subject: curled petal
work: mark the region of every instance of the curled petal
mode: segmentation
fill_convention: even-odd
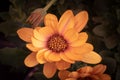
[[[56,72],[57,70],[55,63],[45,63],[43,69],[43,71],[44,75],[48,78],[52,78]]]
[[[84,28],[87,23],[88,19],[88,13],[86,11],[82,11],[78,13],[75,17],[75,28],[77,32],[79,32]]]
[[[33,67],[37,65],[38,63],[38,61],[36,59],[36,53],[33,52],[31,53],[26,57],[24,61],[25,65],[29,67]]]
[[[17,33],[21,39],[27,42],[31,42],[31,38],[33,35],[33,29],[31,28],[22,28],[18,30],[17,29]]]

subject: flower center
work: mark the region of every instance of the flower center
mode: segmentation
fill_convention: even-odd
[[[47,43],[47,47],[54,52],[60,53],[58,52],[63,52],[68,48],[68,44],[66,40],[65,41],[64,37],[58,34],[56,34],[52,35],[48,40]]]

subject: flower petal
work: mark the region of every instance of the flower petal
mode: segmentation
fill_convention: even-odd
[[[65,61],[71,63],[75,63],[75,61],[70,59],[70,58],[67,57],[64,53],[60,53],[61,58]]]
[[[32,45],[34,44],[28,43],[30,44],[26,44],[26,47],[30,50],[34,52],[38,51],[40,48],[37,48]]]
[[[47,38],[53,34],[55,32],[50,28],[52,27],[42,27],[42,28],[38,30],[39,29],[34,29],[34,37],[37,39],[41,41],[47,41]]]
[[[61,60],[60,55],[59,53],[52,52],[48,55],[48,59],[51,61],[60,61]]]
[[[100,80],[111,80],[111,77],[107,74],[101,74],[103,75],[99,75]]]
[[[58,73],[58,78],[59,76],[60,80],[64,80],[67,79],[70,72],[71,71],[64,70],[60,70]]]
[[[33,35],[33,29],[31,28],[22,28],[18,30],[17,29],[17,33],[21,39],[27,42],[31,42],[31,38]]]
[[[81,60],[81,56],[83,55],[80,55],[70,51],[71,50],[69,50],[65,52],[65,55],[72,60],[79,61]]]
[[[37,65],[38,63],[38,61],[36,59],[36,53],[33,52],[31,53],[26,57],[24,61],[25,65],[29,67],[33,67]]]
[[[77,32],[79,32],[84,28],[87,23],[88,19],[88,13],[86,11],[82,11],[78,13],[75,17],[75,28]]]
[[[88,38],[88,36],[86,32],[83,32],[79,33],[79,35],[78,40],[75,41],[70,44],[70,46],[75,47],[80,46],[86,42]]]
[[[65,32],[69,29],[74,27],[74,16],[71,10],[67,10],[61,17],[58,24],[59,32],[60,33],[64,34],[64,32]]]
[[[75,28],[70,28],[72,29],[67,30],[64,35],[64,37],[68,42],[69,43],[73,42],[78,39],[78,33],[73,29]]]
[[[47,51],[47,49],[43,49],[39,51],[36,56],[37,60],[40,64],[43,64],[47,62],[44,57],[45,51]]]
[[[83,55],[88,53],[92,51],[93,50],[93,46],[91,44],[87,43],[85,43],[85,44],[79,47],[70,47],[68,51],[65,52],[65,55],[69,58],[73,60],[80,61],[81,61]]]
[[[49,50],[45,52],[44,57],[48,62],[54,62],[52,61],[47,57],[52,53],[52,52]]]
[[[70,75],[67,76],[74,78],[78,78],[80,74],[76,71],[74,71],[68,74]]]
[[[45,17],[44,19],[45,25],[46,26],[51,27],[55,32],[57,27],[58,21],[58,20],[56,16],[52,14],[48,13]]]
[[[106,69],[106,65],[100,64],[97,65],[93,67],[93,72],[92,73],[96,75],[97,74],[103,74],[104,73]]]
[[[71,64],[71,63],[66,62],[62,60],[57,62],[56,63],[57,69],[60,70],[64,70],[70,68]]]
[[[78,80],[75,78],[66,78],[68,79],[64,79],[67,80]]]
[[[43,74],[48,78],[52,78],[53,77],[57,70],[55,63],[45,63],[43,69]]]
[[[81,60],[86,63],[92,64],[96,64],[100,62],[101,62],[102,59],[100,55],[97,53],[93,51],[91,51],[91,52],[83,55]]]
[[[33,37],[31,38],[33,46],[37,47],[38,48],[42,48],[46,46],[46,42],[38,40]]]
[[[72,52],[80,55],[84,55],[83,54],[91,52],[93,49],[93,45],[89,43],[86,43],[78,47],[72,47],[70,48]]]

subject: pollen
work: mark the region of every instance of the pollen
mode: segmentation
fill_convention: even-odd
[[[58,52],[56,53],[63,52],[68,48],[68,44],[66,40],[65,41],[64,37],[58,34],[55,34],[53,35],[48,39],[47,44],[48,49],[52,50],[54,52]]]

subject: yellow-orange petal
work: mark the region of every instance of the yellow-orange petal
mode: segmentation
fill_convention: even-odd
[[[75,47],[83,45],[87,40],[88,38],[88,36],[86,32],[81,32],[80,34],[79,32],[78,39],[77,40],[71,43],[70,42],[70,46]]]
[[[82,11],[78,13],[75,17],[75,28],[77,32],[79,32],[84,28],[87,23],[88,19],[88,15],[87,11]]]
[[[93,45],[90,44],[90,43],[86,43],[78,47],[71,47],[70,50],[74,53],[81,55],[91,52],[93,49]]]
[[[75,61],[67,57],[64,53],[60,53],[60,55],[61,59],[69,63],[75,63]]]
[[[86,63],[92,64],[96,64],[100,62],[101,62],[102,59],[100,55],[97,53],[93,51],[89,52],[91,53],[87,53],[83,55],[82,54],[81,61],[82,61]]]
[[[44,48],[46,46],[46,42],[45,41],[41,41],[36,39],[33,37],[31,37],[32,42],[33,46],[34,46],[38,48]]]
[[[62,60],[57,62],[56,61],[56,66],[58,70],[64,70],[70,68],[71,64],[71,63],[66,62]]]
[[[69,50],[64,53],[68,58],[70,58],[72,60],[78,61],[82,61],[81,60],[82,55],[77,54]]]
[[[92,74],[103,74],[104,73],[106,69],[106,65],[100,64],[97,65],[93,67],[93,71]]]
[[[38,61],[36,59],[36,53],[33,52],[31,53],[26,57],[24,61],[25,65],[29,67],[33,67],[37,65],[38,63]]]
[[[78,33],[74,30],[76,29],[72,28],[68,30],[67,30],[64,35],[64,38],[69,42],[67,43],[75,42],[78,38]]]
[[[44,19],[45,25],[45,26],[50,27],[55,31],[56,31],[58,22],[58,20],[56,16],[52,14],[48,13],[45,17]]]
[[[52,78],[53,77],[57,70],[55,63],[45,63],[43,69],[43,74],[48,78]]]
[[[49,50],[45,52],[44,57],[47,61],[48,62],[54,62],[52,61],[47,57],[52,53],[50,50]]]
[[[52,35],[53,35],[54,32],[51,27],[42,27],[42,28],[38,30],[39,29],[34,29],[33,33],[34,31],[34,37],[39,40],[42,41],[47,41],[48,37]]]
[[[70,72],[71,71],[64,70],[60,70],[58,73],[58,78],[59,76],[60,80],[64,80],[67,79]]]
[[[26,47],[30,50],[34,52],[40,51],[38,50],[41,48],[37,48],[32,45],[34,44],[29,43],[25,45],[27,46]]]
[[[17,29],[17,33],[19,37],[23,40],[27,42],[31,42],[31,38],[33,35],[33,29],[31,28],[22,28],[18,30]]]
[[[37,60],[40,64],[43,64],[47,62],[45,58],[44,59],[44,54],[46,50],[47,52],[47,49],[43,49],[39,51],[36,56]]]
[[[51,61],[60,61],[61,60],[60,55],[59,53],[52,52],[46,57]]]
[[[60,33],[64,34],[64,32],[65,32],[69,29],[74,27],[74,16],[72,11],[70,10],[68,10],[65,12],[64,13],[61,17],[58,24],[59,32]]]
[[[92,51],[93,50],[93,46],[91,44],[87,43],[83,44],[82,46],[78,47],[70,47],[65,53],[65,55],[69,58],[73,60],[80,61],[81,61],[83,55],[88,53]]]

